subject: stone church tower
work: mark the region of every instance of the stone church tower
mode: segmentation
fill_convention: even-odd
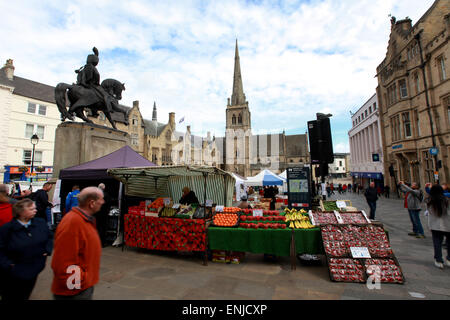
[[[225,156],[225,171],[233,172],[245,177],[250,176],[250,160],[251,123],[251,116],[243,89],[240,65],[240,62],[237,39],[236,41],[235,54],[235,59],[232,96],[228,100],[226,111]]]

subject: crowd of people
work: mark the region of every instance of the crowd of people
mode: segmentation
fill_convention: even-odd
[[[38,276],[45,267],[48,256],[52,256],[51,266],[53,273],[53,278],[51,289],[55,300],[92,300],[94,287],[99,280],[100,256],[105,237],[105,223],[97,223],[105,218],[111,206],[111,200],[105,189],[105,185],[101,183],[98,187],[89,187],[79,190],[79,186],[74,186],[72,191],[65,200],[66,208],[64,216],[56,229],[49,224],[47,209],[53,207],[52,203],[48,201],[48,193],[53,185],[46,183],[43,188],[33,193],[28,190],[17,192],[8,193],[9,189],[7,185],[0,185],[0,295],[3,301],[20,300],[28,300],[34,288]]]

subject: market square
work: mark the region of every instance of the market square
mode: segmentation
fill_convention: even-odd
[[[448,210],[450,103],[450,83],[448,79],[448,42],[450,31],[450,3],[445,0],[427,0],[412,7],[402,0],[397,4],[377,2],[339,4],[332,0],[298,1],[291,3],[258,3],[237,1],[233,4],[197,3],[170,6],[137,1],[110,11],[107,1],[90,8],[78,1],[66,8],[56,3],[34,4],[34,11],[19,4],[2,4],[0,8],[10,12],[4,23],[10,38],[5,51],[6,61],[0,71],[0,104],[5,108],[0,127],[5,137],[0,149],[0,301],[47,300],[219,300],[409,300],[448,300],[450,296],[450,218]],[[32,58],[16,37],[26,31],[50,47]],[[226,314],[261,315],[268,309],[263,304],[226,305]],[[188,304],[183,307],[182,315],[214,315],[225,310]],[[7,24],[26,11],[30,13],[29,24]],[[44,35],[63,35],[64,48]],[[38,16],[49,22],[37,33]],[[36,49],[43,46],[24,37],[24,43]],[[236,14],[236,21],[228,24],[227,11]],[[37,61],[54,61],[46,68]],[[249,24],[239,12],[248,12]],[[356,19],[356,11],[367,19]],[[244,26],[253,25],[255,33]]]

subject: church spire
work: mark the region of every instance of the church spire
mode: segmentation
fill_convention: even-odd
[[[236,38],[235,57],[234,75],[233,80],[233,88],[231,100],[231,105],[241,105],[246,103],[245,95],[243,91],[243,87],[240,66],[240,61],[238,47],[238,42]]]
[[[152,117],[152,121],[157,121],[157,113],[156,106],[156,102],[154,102],[153,111]]]

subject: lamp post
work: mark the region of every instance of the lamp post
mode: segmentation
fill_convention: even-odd
[[[35,147],[38,142],[39,142],[39,138],[37,134],[35,132],[30,139],[32,146],[33,144],[32,157],[31,169],[30,176],[30,188],[32,188],[32,175],[33,171],[34,163]]]

